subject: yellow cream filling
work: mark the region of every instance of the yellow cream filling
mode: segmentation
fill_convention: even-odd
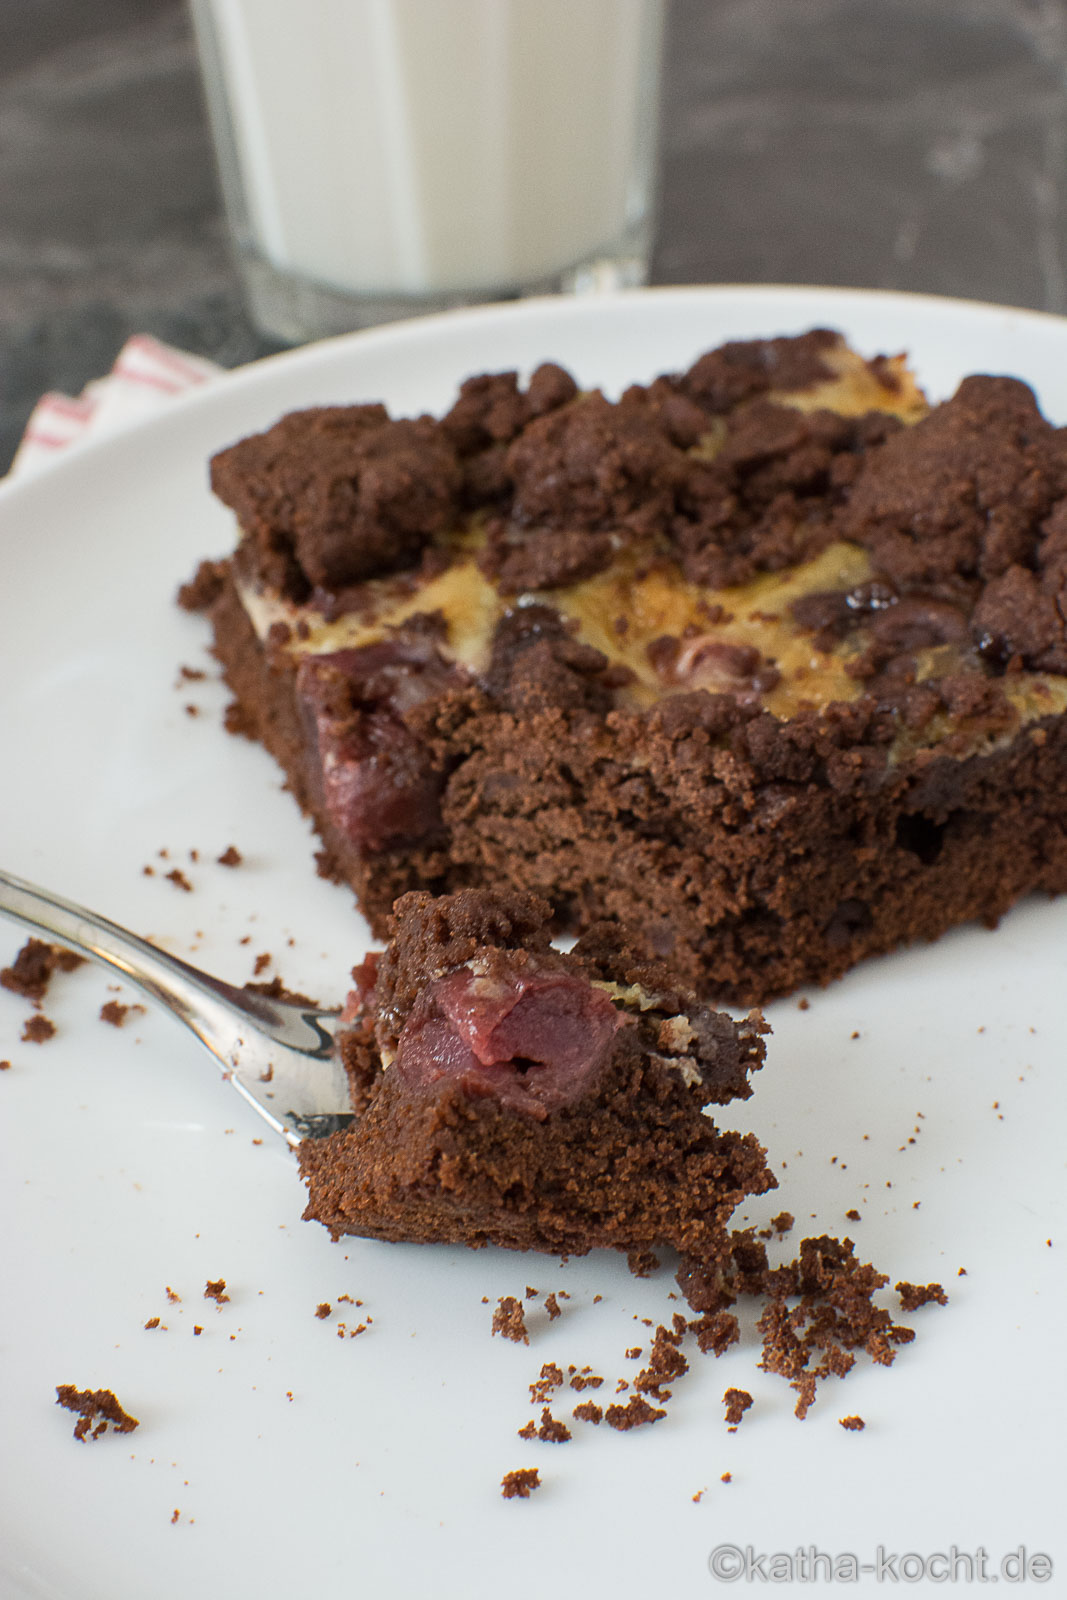
[[[475,556],[483,538],[477,518],[453,536],[457,559],[442,573],[418,584],[409,574],[373,580],[363,586],[360,609],[328,622],[319,612],[246,587],[240,596],[259,636],[264,639],[275,622],[290,625],[289,649],[296,654],[318,654],[373,644],[416,614],[440,612],[446,620],[445,654],[477,677],[487,668],[496,628],[508,610],[543,601],[571,622],[576,637],[634,675],[617,693],[619,706],[645,710],[667,694],[702,688],[728,692],[742,687],[723,666],[720,645],[749,647],[777,668],[778,679],[758,695],[765,709],[786,720],[802,708],[856,699],[865,686],[846,671],[857,644],[849,641],[825,653],[816,648],[812,632],[793,623],[790,608],[801,597],[822,592],[851,590],[871,577],[869,558],[863,549],[840,541],[813,559],[779,573],[764,573],[743,585],[716,591],[685,581],[675,569],[657,568],[639,575],[626,555],[606,571],[568,587],[503,598],[479,570]],[[901,355],[884,363],[888,382],[842,341],[821,353],[835,377],[802,391],[771,393],[767,398],[802,411],[826,408],[851,416],[878,409],[912,423],[925,414],[927,403]],[[1004,691],[1023,723],[1067,709],[1067,679],[1020,672],[1001,680]],[[941,740],[954,726],[942,715],[915,736],[902,731],[891,755],[896,760]],[[963,668],[965,658],[949,646],[916,654],[919,679]],[[678,662],[667,676],[656,669],[648,647],[664,637],[681,641]],[[714,427],[696,449],[713,457],[720,439]],[[976,735],[973,749],[992,747],[998,739]]]

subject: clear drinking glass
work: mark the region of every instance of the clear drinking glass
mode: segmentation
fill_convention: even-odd
[[[637,285],[646,280],[653,219],[663,0],[190,0],[226,204],[253,317],[262,330],[292,343],[457,304],[539,293]]]

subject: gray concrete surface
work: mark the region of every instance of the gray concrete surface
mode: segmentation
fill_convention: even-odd
[[[1067,312],[1067,0],[671,0],[664,103],[662,215],[652,278],[658,282],[801,282],[915,289]],[[232,365],[272,348],[250,327],[230,262],[188,20],[181,0],[0,0],[0,470],[6,463],[32,401],[47,387],[76,390],[107,367],[128,331],[144,329]]]

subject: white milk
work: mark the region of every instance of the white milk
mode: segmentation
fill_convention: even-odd
[[[426,294],[523,288],[611,251],[641,221],[650,199],[663,0],[194,0],[194,15],[206,58],[214,33],[218,73],[229,109],[249,244],[274,267],[353,294]]]

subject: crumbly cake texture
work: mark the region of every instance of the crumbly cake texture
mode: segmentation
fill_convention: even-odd
[[[861,1350],[877,1365],[892,1366],[899,1346],[913,1342],[915,1330],[894,1321],[889,1311],[875,1302],[875,1295],[890,1282],[887,1275],[857,1258],[852,1240],[823,1235],[804,1239],[794,1260],[772,1268],[763,1242],[751,1228],[734,1232],[729,1249],[713,1263],[692,1258],[682,1261],[676,1280],[699,1319],[688,1323],[702,1351],[719,1354],[739,1338],[739,1324],[727,1309],[741,1297],[754,1297],[762,1307],[756,1326],[762,1341],[761,1369],[785,1377],[797,1395],[795,1415],[806,1419],[822,1380],[848,1376]],[[929,1303],[948,1304],[940,1284],[923,1285],[897,1284],[903,1309],[910,1311]],[[731,1395],[745,1393],[731,1390],[724,1397],[729,1407]],[[745,1408],[728,1420],[737,1424]]]
[[[765,1026],[757,1015],[739,1023],[699,1003],[668,971],[629,944],[614,926],[591,930],[566,956],[550,947],[550,907],[532,896],[465,890],[442,898],[415,891],[397,903],[393,940],[381,958],[358,967],[341,1048],[365,1111],[351,1129],[300,1145],[301,1169],[310,1189],[306,1217],[323,1222],[335,1237],[347,1233],[392,1240],[438,1241],[577,1254],[602,1246],[633,1253],[663,1244],[693,1255],[711,1272],[730,1247],[728,1220],[741,1199],[776,1187],[755,1137],[717,1129],[709,1111],[749,1095],[748,1075],[762,1063]],[[509,1297],[494,1312],[493,1330],[520,1341],[526,1333],[522,1304]]]
[[[240,539],[232,559],[202,566],[183,603],[210,611],[218,654],[237,699],[230,725],[271,749],[322,837],[321,871],[350,884],[380,937],[399,894],[483,885],[533,891],[550,902],[557,926],[576,933],[603,919],[639,927],[692,986],[746,1004],[840,975],[859,959],[977,918],[991,924],[1023,893],[1067,886],[1067,831],[1061,799],[1067,768],[1067,434],[1044,421],[1027,386],[1010,378],[970,376],[949,401],[929,409],[900,358],[863,361],[830,331],[730,344],[612,401],[546,364],[523,387],[513,372],[469,379],[444,418],[393,419],[378,405],[298,411],[214,457],[212,485],[237,516]]]
[[[111,1390],[79,1390],[72,1384],[56,1386],[57,1404],[75,1413],[78,1417],[74,1430],[74,1438],[83,1442],[88,1438],[98,1439],[111,1427],[118,1433],[129,1433],[139,1426],[138,1419],[127,1413]]]

